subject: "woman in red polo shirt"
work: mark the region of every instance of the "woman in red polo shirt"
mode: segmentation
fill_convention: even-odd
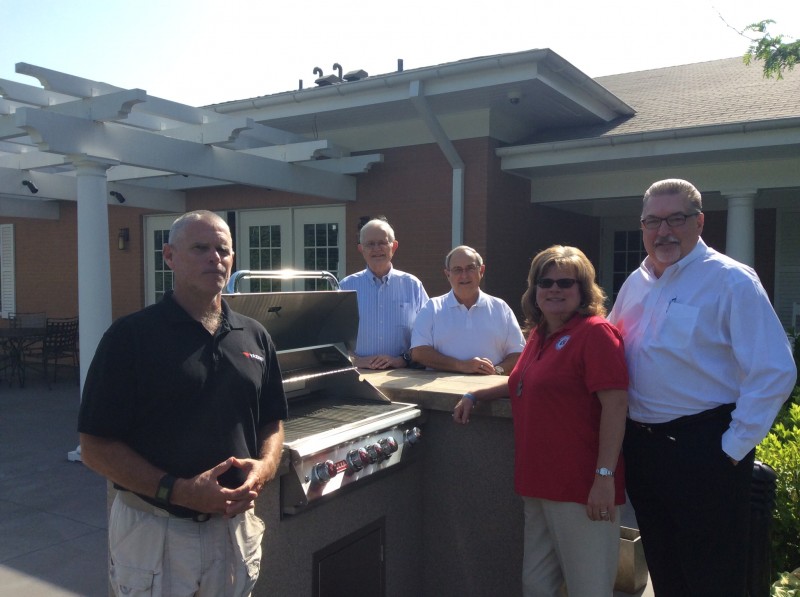
[[[588,258],[577,247],[553,246],[535,255],[529,272],[528,287],[521,300],[529,334],[526,346],[506,384],[467,393],[455,407],[454,420],[466,424],[476,401],[511,396],[515,438],[515,490],[523,499],[525,515],[523,586],[525,596],[557,596],[563,583],[571,597],[612,596],[618,563],[620,507],[625,501],[623,467],[620,454],[625,425],[628,379],[622,336],[606,319],[605,294],[595,281],[595,270]]]

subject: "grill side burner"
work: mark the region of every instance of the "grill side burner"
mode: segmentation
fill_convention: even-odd
[[[284,446],[289,458],[289,471],[280,477],[282,514],[296,514],[317,500],[393,466],[410,457],[411,447],[420,438],[420,429],[413,424],[421,418],[421,411],[412,404],[392,402],[358,372],[347,355],[347,350],[354,347],[358,326],[357,300],[355,291],[327,291],[230,294],[224,296],[232,309],[260,321],[269,332],[276,346],[289,408],[289,417],[284,423]]]

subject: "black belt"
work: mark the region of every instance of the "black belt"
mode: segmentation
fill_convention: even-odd
[[[167,517],[171,517],[199,522],[207,522],[213,514],[197,512],[189,509],[181,508],[183,512],[177,513],[155,505],[150,503],[137,494],[126,490],[118,490],[118,497],[128,506],[134,509],[158,516]]]
[[[663,433],[667,434],[691,424],[707,420],[726,418],[736,407],[735,403],[721,405],[715,408],[691,415],[684,416],[664,423],[641,423],[631,419],[627,419],[634,427],[652,433]]]

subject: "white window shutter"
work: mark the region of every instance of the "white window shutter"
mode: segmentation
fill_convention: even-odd
[[[2,224],[0,227],[0,315],[8,318],[8,314],[16,311],[15,296],[15,281],[14,228],[14,224]]]

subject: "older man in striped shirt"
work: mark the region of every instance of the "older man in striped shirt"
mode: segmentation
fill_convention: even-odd
[[[339,283],[342,290],[356,290],[359,313],[359,328],[353,362],[356,367],[370,369],[402,368],[411,365],[409,352],[411,333],[417,314],[428,300],[428,296],[420,280],[415,276],[395,269],[390,262],[399,245],[392,228],[385,219],[377,218],[369,221],[361,228],[358,249],[363,256],[367,266],[364,270],[346,277]]]

